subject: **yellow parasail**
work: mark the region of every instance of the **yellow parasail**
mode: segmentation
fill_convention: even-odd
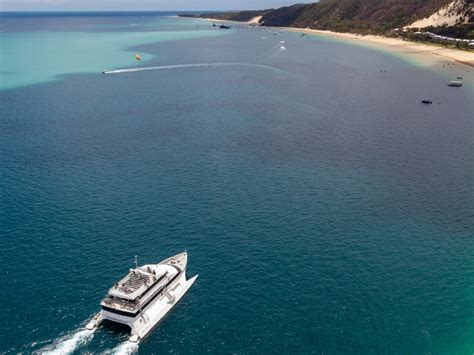
[[[141,61],[142,58],[141,57],[138,53],[137,55],[136,53],[135,58],[137,61]]]

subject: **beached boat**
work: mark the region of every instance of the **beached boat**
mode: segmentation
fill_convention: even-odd
[[[85,327],[90,330],[95,330],[105,320],[128,325],[131,329],[130,341],[138,342],[148,334],[182,297],[192,285],[198,276],[186,280],[187,253],[184,252],[155,264],[144,265],[130,269],[128,274],[111,288],[101,303],[101,310]]]

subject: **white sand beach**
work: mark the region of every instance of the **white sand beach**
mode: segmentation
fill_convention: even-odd
[[[420,43],[408,41],[402,39],[371,35],[360,35],[348,33],[341,33],[329,31],[286,27],[285,30],[290,31],[306,33],[325,36],[342,39],[351,42],[379,47],[401,54],[407,55],[419,60],[427,60],[432,63],[438,63],[448,60],[464,64],[469,66],[474,67],[474,51],[461,50],[450,48]]]
[[[460,63],[474,68],[474,51],[461,50],[439,46],[432,45],[408,41],[398,38],[393,38],[381,36],[369,35],[360,35],[349,33],[342,33],[329,31],[299,28],[289,27],[275,27],[274,29],[318,35],[341,39],[349,42],[381,48],[400,54],[406,55],[416,60],[429,64],[438,64],[448,61]],[[260,17],[256,17],[247,22],[221,20],[209,18],[202,19],[213,22],[221,22],[253,25],[258,24]]]

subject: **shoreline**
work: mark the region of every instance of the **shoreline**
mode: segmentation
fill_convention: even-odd
[[[448,60],[474,68],[474,52],[467,51],[421,43],[408,41],[399,38],[395,38],[373,35],[361,35],[349,33],[342,33],[323,30],[305,29],[289,27],[280,27],[288,32],[295,32],[320,35],[335,38],[354,41],[355,43],[372,45],[381,48],[400,54],[412,56],[425,57],[432,57],[436,63],[444,60]]]
[[[282,27],[260,26],[263,28],[316,35],[339,39],[363,45],[367,45],[387,50],[391,52],[408,56],[426,62],[426,60],[430,61],[434,64],[438,64],[447,60],[471,67],[474,67],[474,52],[460,50],[422,43],[407,41],[397,38],[372,35],[361,35],[350,33],[336,32],[325,30],[319,30],[303,28],[289,27]],[[223,22],[247,25],[256,24],[252,20],[247,22],[234,21],[208,18],[200,18],[204,20],[214,22]]]

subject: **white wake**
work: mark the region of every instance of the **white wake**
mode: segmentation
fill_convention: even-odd
[[[261,64],[243,63],[239,63],[207,63],[185,64],[168,65],[156,66],[144,67],[130,68],[111,70],[107,70],[102,73],[107,74],[114,74],[134,72],[138,72],[154,70],[168,70],[172,69],[193,68],[209,68],[216,67],[237,66],[241,66],[254,67],[283,73],[287,73],[286,72],[277,68]]]
[[[55,355],[71,354],[80,346],[86,344],[91,341],[94,333],[92,330],[82,329],[57,340],[51,347],[39,351],[40,354]]]
[[[122,355],[127,355],[136,354],[138,350],[138,343],[129,341],[125,341],[113,349],[106,353],[109,353],[107,354]]]

